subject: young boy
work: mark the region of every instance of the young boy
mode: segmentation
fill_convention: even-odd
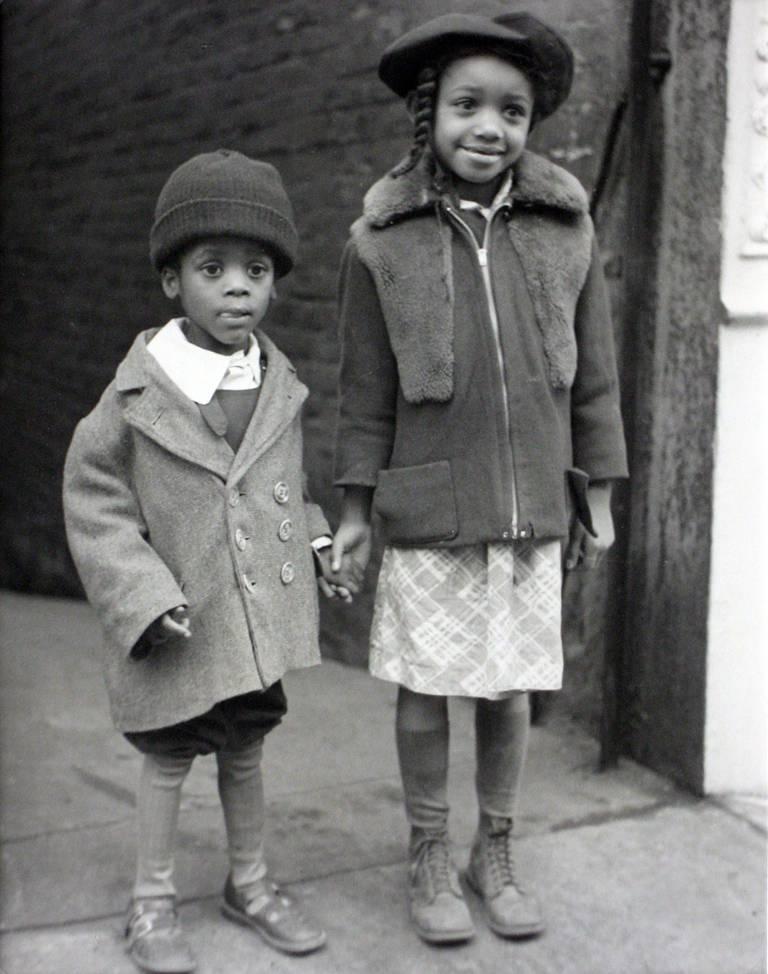
[[[126,932],[128,949],[137,966],[147,971],[192,971],[195,962],[177,921],[173,876],[175,833],[182,784],[196,755],[216,752],[231,863],[222,906],[226,916],[257,931],[271,945],[289,953],[307,953],[323,945],[326,934],[267,878],[261,845],[264,814],[260,761],[263,739],[287,711],[280,678],[288,670],[319,663],[315,577],[326,595],[350,597],[344,586],[330,580],[328,526],[319,508],[304,498],[300,409],[308,393],[289,361],[258,328],[274,295],[273,280],[291,270],[298,242],[290,204],[276,169],[231,150],[197,155],[173,172],[159,195],[149,247],[166,296],[179,299],[185,316],[139,335],[95,409],[77,426],[65,465],[64,502],[69,544],[85,590],[101,621],[106,639],[105,674],[114,724],[145,756],[139,787],[137,872]]]

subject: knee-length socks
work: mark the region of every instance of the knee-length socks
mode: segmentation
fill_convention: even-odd
[[[446,698],[418,694],[401,687],[398,696],[396,724],[396,743],[403,785],[407,818],[412,828],[431,834],[444,834],[447,830],[449,808],[447,796],[449,741],[449,718]],[[528,693],[518,693],[497,701],[478,699],[475,706],[476,764],[476,790],[481,817],[514,819],[527,750],[530,720]]]
[[[182,787],[194,759],[147,754],[144,759],[140,777],[137,802],[137,863],[134,899],[175,895],[174,872],[177,826]],[[261,769],[262,740],[242,750],[217,752],[219,794],[224,814],[233,883],[237,889],[246,889],[263,878],[266,872],[263,853],[264,802]]]

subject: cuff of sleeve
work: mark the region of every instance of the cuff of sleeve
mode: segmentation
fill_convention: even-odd
[[[319,551],[331,546],[332,544],[332,538],[327,534],[311,540],[311,545],[314,551]]]

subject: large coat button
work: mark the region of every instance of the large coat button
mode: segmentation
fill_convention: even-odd
[[[281,580],[285,586],[289,584],[295,579],[295,568],[291,562],[287,562],[282,565],[280,574]]]
[[[235,542],[238,549],[242,551],[246,548],[247,544],[247,538],[242,530],[238,528],[235,533]]]
[[[252,594],[256,591],[256,587],[254,583],[249,579],[247,575],[243,574],[242,577],[242,581],[245,588],[248,592]]]
[[[240,502],[240,492],[236,488],[230,490],[229,499],[229,503],[231,507],[236,507]]]
[[[281,541],[286,542],[290,539],[293,533],[293,527],[291,519],[285,519],[280,524],[278,528],[278,537]]]
[[[273,489],[273,495],[278,504],[285,504],[289,498],[289,490],[288,485],[284,482],[281,481],[276,483]]]

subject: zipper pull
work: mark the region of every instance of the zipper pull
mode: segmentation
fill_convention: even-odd
[[[477,254],[478,258],[479,265],[483,268],[487,267],[488,261],[488,257],[486,248],[478,248]]]

